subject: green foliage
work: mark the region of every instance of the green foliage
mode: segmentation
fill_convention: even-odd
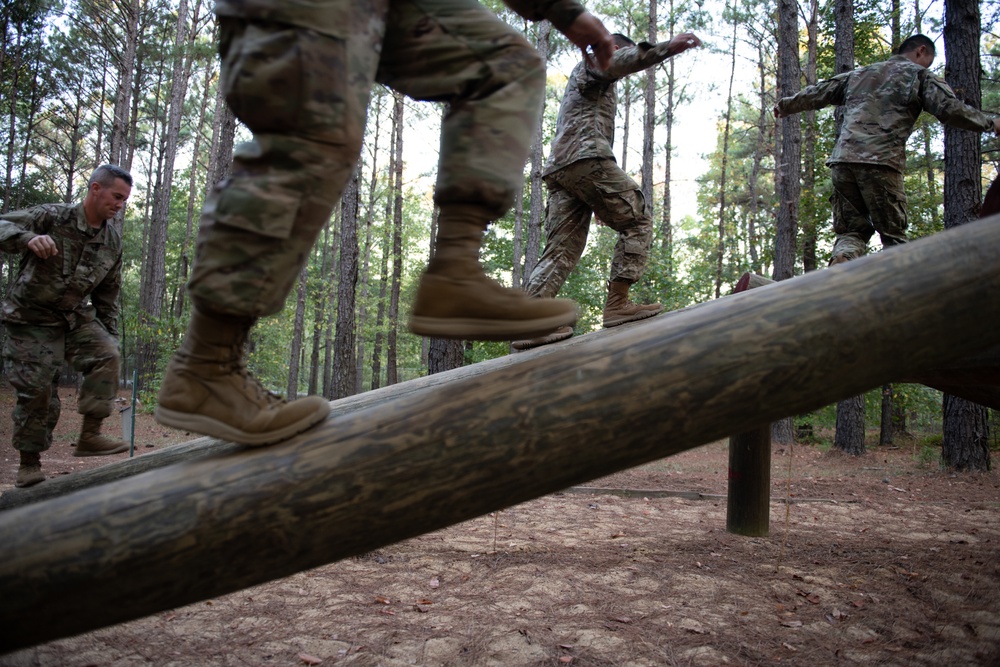
[[[930,436],[922,441],[918,449],[914,449],[914,460],[923,468],[928,468],[936,465],[940,465],[941,455],[941,444],[942,436]]]

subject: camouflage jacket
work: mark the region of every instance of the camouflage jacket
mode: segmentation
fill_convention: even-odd
[[[574,68],[567,83],[558,114],[556,132],[543,176],[550,174],[579,160],[590,158],[604,158],[615,159],[612,149],[614,137],[617,102],[616,82],[621,78],[656,65],[673,55],[668,50],[669,42],[661,42],[655,45],[643,42],[636,45],[617,49],[607,70],[592,68],[582,61]]]
[[[216,0],[215,13],[220,16],[280,22],[307,28],[336,37],[347,37],[351,24],[350,15],[351,3],[346,0],[328,0],[321,2],[314,0]],[[568,27],[585,9],[577,0],[503,0],[508,7],[524,18],[533,21],[548,19],[560,32]]]
[[[795,95],[778,101],[778,110],[784,115],[832,105],[845,105],[842,131],[826,164],[847,163],[881,164],[902,172],[905,167],[905,149],[907,140],[920,113],[926,110],[944,123],[962,129],[985,132],[992,129],[992,117],[962,102],[942,79],[904,56],[896,55],[885,61],[853,70],[806,88]]]
[[[0,320],[12,323],[48,326],[67,325],[74,327],[97,318],[112,335],[118,336],[119,305],[118,300],[121,287],[122,241],[120,233],[106,221],[99,230],[88,227],[82,204],[46,204],[23,210],[5,213],[0,218],[0,250],[21,254],[18,274],[7,298],[0,306]],[[58,247],[58,254],[45,260],[36,256],[26,245],[33,237],[48,234]]]

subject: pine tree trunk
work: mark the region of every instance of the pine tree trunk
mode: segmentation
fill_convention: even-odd
[[[792,115],[779,120],[780,142],[780,154],[775,172],[776,186],[779,202],[776,226],[773,279],[781,281],[790,278],[794,275],[800,190],[801,156],[801,135],[799,115]],[[800,89],[800,72],[798,50],[798,4],[792,0],[779,0],[778,7],[779,24],[778,33],[778,95],[782,97],[793,95]],[[794,429],[790,417],[776,422],[772,426],[772,441],[776,444],[788,444],[794,440]]]
[[[834,446],[847,454],[858,456],[865,453],[865,413],[864,394],[840,401],[837,405],[836,430]]]
[[[977,108],[981,107],[981,70],[979,50],[980,17],[978,0],[949,0],[945,6],[944,42],[947,56],[946,80],[962,101]],[[980,134],[945,126],[944,226],[947,230],[978,218],[982,195],[981,189]],[[955,469],[984,471],[990,468],[988,445],[988,412],[986,408],[961,398],[945,395],[944,403],[942,460],[945,466]]]
[[[861,455],[864,451],[864,396],[857,396],[837,403],[835,446],[848,454]],[[836,0],[834,8],[835,16],[835,72],[839,74],[854,69],[854,7],[853,0]],[[836,134],[839,134],[843,121],[843,108],[838,106],[835,112],[835,120]]]
[[[381,91],[375,91],[370,107],[374,109],[371,113],[374,120],[373,138],[371,152],[371,171],[365,221],[364,257],[359,272],[360,287],[358,289],[358,311],[356,327],[356,345],[355,364],[356,368],[355,393],[361,393],[363,388],[367,318],[367,304],[369,292],[372,243],[372,226],[377,197],[379,140],[381,135],[382,108],[385,96]]]
[[[145,326],[139,328],[139,353],[137,357],[137,391],[142,391],[153,383],[159,370],[159,337],[153,334],[162,314],[166,288],[166,271],[165,266],[166,244],[174,172],[187,87],[188,0],[180,0],[177,15],[168,109],[163,144],[163,151],[149,224],[149,235],[146,246],[146,256],[140,282],[139,306],[140,320]]]
[[[645,73],[644,109],[641,175],[641,190],[644,196],[648,215],[653,216],[653,187],[654,137],[656,126],[656,73],[658,68],[648,68]],[[647,41],[652,44],[657,43],[657,0],[649,0]]]
[[[775,243],[774,280],[783,280],[793,276],[796,253],[796,239],[800,193],[801,151],[801,136],[799,115],[791,115],[780,120],[781,150],[780,162],[776,169],[780,178],[778,189],[779,203]],[[779,0],[778,63],[778,96],[785,97],[793,95],[800,89],[799,79],[800,75],[798,47],[798,8],[795,0]]]
[[[199,170],[191,169],[188,187],[189,191],[185,232],[180,254],[178,258],[177,295],[174,301],[173,313],[175,318],[179,318],[183,315],[186,299],[186,284],[191,264],[190,251],[194,239],[195,195]],[[200,102],[199,113],[194,145],[192,152],[192,162],[199,165],[202,159],[204,135],[210,96],[213,68],[206,65],[202,82],[202,94]]]
[[[296,295],[296,305],[294,314],[292,339],[289,348],[289,363],[286,390],[286,395],[290,401],[298,396],[300,368],[300,358],[303,345],[303,339],[308,271],[308,264],[304,264],[299,274]]]
[[[542,174],[544,166],[542,123],[539,123],[530,150],[530,194],[529,213],[524,236],[523,267],[521,275],[521,284],[526,284],[539,258],[545,203],[545,190]],[[543,62],[547,68],[550,47],[551,26],[548,21],[542,21],[538,26],[536,47]],[[542,112],[544,118],[544,106]]]
[[[124,0],[114,4],[122,10],[122,23],[125,27],[124,39],[119,51],[120,57],[116,59],[119,64],[119,73],[110,143],[109,162],[128,168],[131,162],[131,143],[128,139],[128,128],[132,127],[130,110],[133,106],[133,85],[135,70],[137,49],[139,40],[139,26],[140,4],[139,0]]]
[[[944,435],[942,449],[942,465],[949,469],[959,471],[991,471],[991,457],[989,447],[989,411],[976,403],[944,393],[943,402]]]
[[[664,128],[666,132],[666,140],[663,153],[664,165],[664,181],[661,211],[661,220],[662,248],[664,252],[665,269],[668,279],[673,277],[673,242],[671,208],[672,151],[673,147],[672,143],[674,110],[675,79],[674,59],[669,59],[666,64],[667,74]],[[668,0],[668,39],[673,39],[676,23],[673,0]]]
[[[736,66],[736,55],[738,23],[734,17],[733,22],[733,31],[730,57],[731,61],[731,68],[724,121],[719,190],[718,223],[717,228],[718,232],[716,254],[715,298],[720,298],[722,285],[727,233],[726,216],[726,211],[728,153],[731,121],[733,110],[733,88]]]
[[[340,233],[337,249],[339,253],[339,270],[337,276],[337,306],[336,324],[333,347],[333,398],[337,399],[353,395],[357,386],[355,353],[355,314],[359,251],[357,231],[357,221],[359,208],[360,168],[357,168],[349,181],[342,197]]]
[[[402,227],[403,177],[403,123],[404,99],[402,93],[394,93],[394,125],[398,126],[395,149],[396,155],[393,190],[392,237],[392,272],[388,319],[386,366],[386,385],[391,386],[398,382],[397,340],[398,336],[398,319],[402,269]]]
[[[893,387],[890,383],[882,386],[881,401],[880,433],[879,442],[879,446],[888,446],[892,445],[894,441],[893,406]]]
[[[814,210],[816,179],[815,167],[816,157],[816,111],[810,110],[803,114],[805,127],[803,142],[803,154],[802,195],[809,203],[802,221],[802,255],[804,273],[817,269],[816,247],[817,239],[817,217]],[[817,0],[809,0],[809,17],[807,25],[807,49],[806,85],[814,85],[817,81],[818,21],[819,9]]]

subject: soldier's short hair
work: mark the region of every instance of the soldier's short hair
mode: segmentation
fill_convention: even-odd
[[[124,169],[116,165],[108,164],[104,164],[95,169],[90,178],[88,184],[98,183],[103,187],[109,187],[113,185],[115,180],[120,179],[126,182],[130,187],[133,186],[133,179],[130,173]]]
[[[629,46],[633,46],[636,44],[632,39],[625,35],[620,33],[613,33],[612,36],[616,44],[620,48]]]
[[[936,54],[936,49],[933,41],[928,37],[922,34],[916,34],[909,37],[901,43],[897,51],[897,55],[901,55],[912,52],[921,46],[927,47],[932,54]]]

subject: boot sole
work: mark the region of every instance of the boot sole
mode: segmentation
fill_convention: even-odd
[[[514,341],[511,347],[516,351],[524,351],[548,345],[568,339],[575,335],[572,331],[567,333],[554,334],[540,338],[535,339]]]
[[[642,311],[642,314],[638,314],[634,316],[603,322],[603,328],[610,328],[631,322],[638,321],[652,317],[661,313],[662,312],[662,308],[655,311]]]
[[[428,337],[465,340],[506,341],[535,338],[544,336],[563,326],[570,326],[577,320],[576,311],[533,320],[497,320],[493,319],[439,318],[412,316],[409,322],[409,329],[415,334]]]
[[[43,473],[40,477],[36,478],[32,478],[27,480],[23,482],[19,482],[15,481],[15,487],[20,488],[25,488],[30,487],[45,481],[45,477]]]
[[[129,445],[125,445],[104,451],[95,451],[81,450],[78,446],[73,453],[73,457],[79,457],[102,456],[111,455],[121,453],[129,450]]]
[[[182,430],[190,431],[222,440],[252,447],[274,444],[290,438],[307,430],[325,419],[329,414],[328,404],[327,409],[316,412],[277,431],[258,434],[248,433],[206,416],[175,411],[158,406],[154,411],[154,417],[159,424]]]

